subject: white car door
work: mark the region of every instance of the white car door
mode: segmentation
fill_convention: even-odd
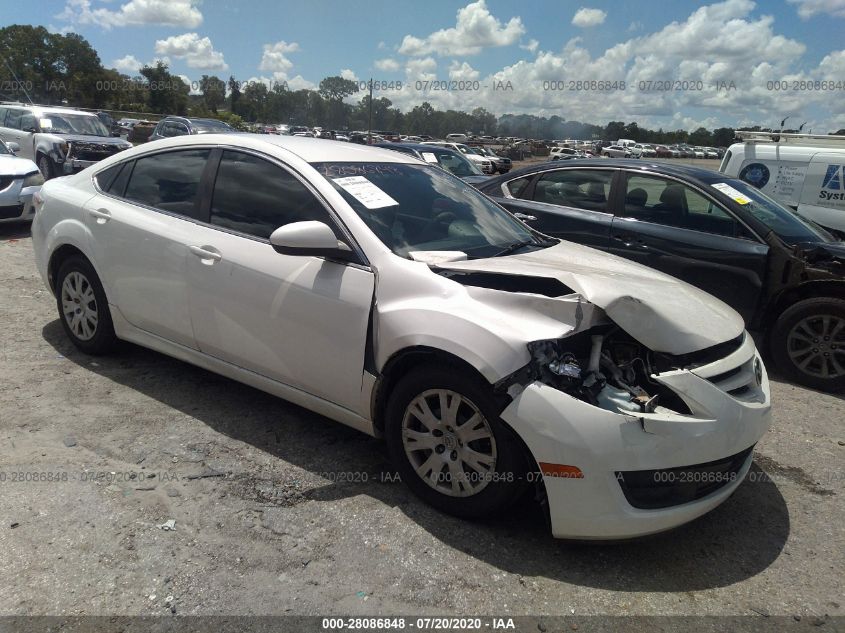
[[[190,249],[187,265],[192,325],[200,351],[356,411],[360,410],[362,382],[368,323],[374,290],[374,275],[367,267],[328,260],[320,257],[283,255],[275,251],[267,239],[277,227],[295,221],[321,220],[340,232],[327,210],[307,186],[287,170],[260,156],[227,150],[222,153],[211,198],[209,226],[201,227]]]
[[[85,220],[90,229],[92,253],[110,300],[130,324],[181,345],[196,348],[190,320],[186,272],[189,244],[195,243],[196,220],[200,206],[199,187],[205,165],[211,150],[199,148],[164,152],[126,162],[119,172],[98,174],[98,186],[104,191],[85,204]]]

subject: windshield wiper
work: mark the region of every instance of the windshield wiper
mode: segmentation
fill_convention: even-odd
[[[500,251],[493,255],[493,257],[497,257],[504,256],[510,254],[523,247],[533,245],[537,245],[537,241],[533,240],[526,240],[512,243],[504,248]]]

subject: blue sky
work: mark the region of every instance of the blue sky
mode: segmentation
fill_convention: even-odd
[[[164,57],[174,72],[195,81],[206,73],[243,80],[286,81],[292,88],[314,86],[325,76],[339,74],[358,79],[402,80],[403,90],[387,89],[380,93],[405,110],[427,99],[438,108],[486,108],[497,113],[526,112],[601,123],[611,120],[636,120],[647,125],[689,129],[698,125],[774,124],[787,115],[822,133],[845,125],[845,0],[725,0],[711,3],[641,0],[635,2],[538,0],[520,3],[497,0],[411,2],[392,0],[313,0],[309,2],[193,0],[37,0],[19,4],[5,0],[0,24],[43,24],[55,31],[77,31],[94,45],[104,64],[134,75],[139,65]],[[421,82],[436,80],[464,81],[465,91],[424,91]],[[593,86],[570,86],[569,81],[611,81],[613,88],[603,91]],[[514,90],[492,91],[494,83]]]

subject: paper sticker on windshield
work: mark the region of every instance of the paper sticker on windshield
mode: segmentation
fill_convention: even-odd
[[[436,163],[438,162],[437,158],[435,154],[430,152],[422,152],[422,156],[425,161],[429,163]]]
[[[751,203],[751,200],[744,195],[742,193],[726,183],[715,183],[710,186],[720,191],[738,203],[743,205]]]
[[[396,205],[400,204],[366,178],[362,176],[335,178],[334,181],[368,209],[377,209]]]

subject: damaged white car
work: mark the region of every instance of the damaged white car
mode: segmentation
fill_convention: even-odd
[[[210,135],[159,141],[124,152],[78,174],[48,182],[39,195],[32,231],[38,268],[54,296],[66,335],[84,352],[105,353],[123,338],[262,389],[370,434],[384,436],[403,481],[430,504],[454,514],[473,518],[502,512],[531,486],[545,491],[554,536],[572,538],[623,538],[666,530],[712,510],[737,488],[751,465],[753,447],[770,426],[770,394],[765,368],[739,316],[728,306],[689,285],[625,260],[534,232],[470,186],[442,170],[397,152],[306,138]]]

